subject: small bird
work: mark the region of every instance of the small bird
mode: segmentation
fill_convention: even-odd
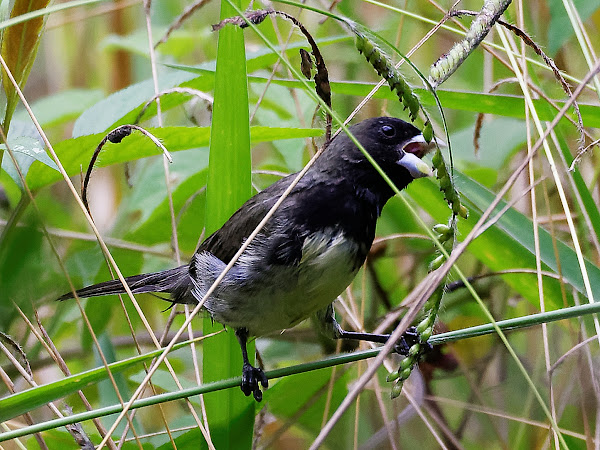
[[[234,329],[242,350],[243,363],[241,389],[247,397],[252,393],[257,402],[262,400],[261,385],[268,388],[268,381],[262,369],[253,367],[248,360],[246,345],[249,336],[262,336],[292,327],[315,314],[323,332],[336,339],[351,339],[385,343],[390,335],[344,331],[335,320],[332,303],[352,281],[363,264],[374,239],[376,222],[385,204],[395,193],[348,136],[342,132],[332,140],[322,154],[305,174],[205,302],[204,307],[215,321]],[[239,208],[222,227],[202,242],[187,265],[158,272],[127,277],[126,282],[133,293],[168,293],[173,304],[197,304],[202,298],[247,238],[296,177],[292,173],[255,195]],[[430,169],[421,159],[433,145],[425,140],[420,130],[408,123],[396,118],[381,117],[367,119],[351,127],[351,132],[399,189],[403,189],[414,179],[430,175]],[[125,293],[120,280],[112,280],[76,290],[77,297],[89,297]],[[407,342],[396,345],[397,351],[407,353]],[[74,297],[70,291],[57,299],[62,301]]]

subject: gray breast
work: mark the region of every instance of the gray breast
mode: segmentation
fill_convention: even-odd
[[[252,335],[261,335],[291,327],[328,305],[350,284],[362,262],[357,265],[357,258],[361,252],[358,245],[352,240],[347,239],[343,232],[328,229],[310,236],[303,242],[301,259],[294,265],[265,264],[264,252],[265,240],[258,239],[256,244],[251,244],[205,303],[205,307],[216,321],[234,328],[247,328]],[[193,294],[198,300],[202,299],[210,287],[226,266],[223,262],[207,251],[196,255],[192,261],[197,277],[194,281]]]

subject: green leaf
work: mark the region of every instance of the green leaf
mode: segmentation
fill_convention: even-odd
[[[303,414],[297,418],[298,423],[313,433],[318,434],[321,423],[312,419],[313,414],[321,416],[326,404],[328,395],[327,389],[334,374],[338,376],[332,386],[330,410],[334,411],[348,393],[347,386],[353,377],[341,367],[310,371],[281,378],[265,392],[265,400],[268,404],[269,412],[278,417],[291,419],[301,412]],[[306,409],[307,403],[311,406]]]
[[[169,241],[172,231],[170,221],[164,219],[170,215],[170,208],[164,183],[164,169],[162,160],[157,159],[145,167],[131,179],[133,190],[121,207],[118,215],[119,220],[113,229],[118,230],[126,230],[125,239],[148,245]],[[204,224],[204,192],[206,184],[208,157],[208,151],[187,150],[177,154],[170,168],[173,207],[178,220],[178,238],[180,250],[191,254],[197,245],[199,236]]]
[[[251,166],[249,112],[244,34],[242,29],[233,26],[223,28],[218,32],[217,61],[215,72],[215,82],[206,201],[206,229],[207,235],[218,229],[251,195]],[[254,425],[254,399],[244,397],[241,392],[233,390],[223,390],[205,397],[206,409],[213,442],[216,448],[251,448]],[[203,348],[203,374],[205,382],[215,381],[239,375],[242,364],[240,348],[234,333],[222,333],[206,342]],[[237,14],[232,3],[228,0],[221,2],[221,20]],[[210,317],[203,320],[203,333],[216,331],[222,326],[214,324]],[[253,363],[254,345],[247,345],[250,363]],[[241,6],[241,0],[234,0],[237,7]]]
[[[494,271],[523,268],[535,269],[535,254],[533,236],[533,225],[530,219],[511,207],[495,225],[487,230],[470,244],[467,250]],[[465,235],[470,232],[480,214],[493,200],[495,196],[492,192],[463,174],[455,170],[455,183],[469,209],[469,218],[458,222],[460,234]],[[439,192],[437,183],[432,180],[419,180],[418,184],[413,182],[407,192],[435,219],[441,222],[447,221],[450,211]],[[557,239],[557,247],[564,280],[582,294],[586,295],[582,277],[574,250]],[[517,273],[504,276],[505,281],[533,304],[540,305],[535,275]],[[551,236],[543,227],[539,227],[541,259],[545,269],[558,273],[558,269]],[[553,309],[564,306],[557,280],[544,279],[546,301]],[[586,266],[595,297],[600,299],[600,269],[588,261]],[[503,208],[506,202],[501,202],[495,211]]]
[[[466,128],[451,134],[453,156],[455,163],[459,167],[476,165],[494,169],[497,171],[504,167],[514,152],[521,148],[522,144],[526,142],[526,129],[524,121],[501,117],[485,122],[480,130],[480,137],[479,141],[480,149],[476,156],[473,140],[475,125]]]
[[[533,225],[530,219],[511,207],[500,219],[494,228],[501,230],[522,248],[528,251],[531,255],[535,255],[533,232]],[[562,271],[563,279],[582,294],[587,297],[579,264],[574,250],[560,240],[556,240],[556,245]],[[456,183],[458,190],[472,203],[481,211],[488,206],[496,195],[467,177],[457,174]],[[554,272],[558,274],[558,266],[550,233],[540,226],[538,229],[539,233],[541,259],[544,264]],[[586,265],[595,300],[600,298],[600,268],[586,260]],[[558,308],[563,306],[562,300],[553,305]],[[498,210],[504,206],[506,202],[500,202]]]
[[[34,161],[39,161],[50,170],[58,172],[58,168],[54,162],[47,154],[43,147],[38,140],[27,136],[20,136],[16,138],[8,138],[8,144],[13,153],[22,175],[26,177],[30,167]],[[11,158],[7,157],[2,160],[2,169],[14,180],[16,184],[22,188],[22,182]],[[7,148],[3,143],[0,148],[5,150]]]
[[[436,93],[445,109],[450,109],[524,119],[525,115],[524,97],[504,94],[468,92],[464,91],[453,91],[437,89]],[[332,93],[362,97],[366,96],[375,85],[371,83],[349,82],[331,82]],[[585,125],[591,127],[600,127],[600,107],[590,104],[580,104],[580,111]],[[277,79],[270,80],[266,77],[254,76],[248,76],[250,82],[263,84],[269,82],[290,88],[303,88],[301,81]],[[548,104],[544,99],[534,99],[533,101],[541,120],[552,120],[556,114],[556,110],[545,110],[541,107]],[[419,99],[424,106],[438,106],[430,92],[423,89],[416,88],[412,90],[418,95]],[[397,100],[396,94],[387,89],[380,88],[372,98]],[[565,124],[575,131],[575,127],[563,117],[561,124]],[[564,104],[564,100],[554,100],[559,108]]]
[[[92,134],[103,133],[122,124],[133,123],[142,107],[146,102],[154,96],[154,85],[152,80],[148,79],[139,83],[134,84],[107,97],[83,112],[75,122],[72,133],[74,138]],[[177,86],[187,86],[186,82],[198,77],[186,73],[174,71],[166,71],[161,73],[158,83],[160,91]],[[172,97],[178,98],[177,106],[190,98],[181,94],[173,94],[161,97],[161,107],[163,111],[170,108]],[[210,86],[209,80],[197,80],[198,84],[192,87],[202,90],[208,90]],[[146,117],[151,117],[151,111],[156,111],[150,107]]]
[[[154,372],[151,380],[153,385],[167,392],[173,392],[179,390],[179,388],[175,382],[171,373],[165,369],[159,369]],[[128,380],[139,385],[145,378],[147,374],[146,370],[141,370],[135,374],[129,376]],[[196,382],[180,378],[179,382],[184,389],[188,389],[197,386]],[[118,399],[114,399],[116,400],[109,403],[118,403]]]
[[[110,95],[85,111],[77,120],[73,129],[73,137],[104,132],[121,124],[133,123],[142,107],[146,102],[154,96],[153,80],[149,79],[135,84]],[[215,60],[195,66],[169,64],[170,69],[162,71],[159,78],[159,91],[175,87],[187,87],[203,91],[212,91],[214,87]],[[248,55],[247,60],[248,72],[268,67],[278,59],[278,55],[267,49],[262,49]],[[161,110],[165,111],[189,100],[190,96],[178,93],[173,93],[161,97]],[[318,41],[319,45],[327,45],[350,39],[346,36],[336,36]],[[296,53],[299,49],[307,46],[299,43],[292,43],[286,49],[286,53]],[[150,106],[144,116],[144,120],[153,117],[156,113],[156,106]]]
[[[169,35],[169,39],[156,48],[158,55],[169,55],[177,58],[189,55],[190,51],[200,40],[205,40],[212,39],[209,35],[210,31],[198,29],[193,32],[179,29],[174,31]],[[148,45],[148,36],[146,28],[140,28],[127,35],[122,35],[112,34],[106,37],[102,42],[100,46],[103,50],[113,51],[120,50],[124,50],[137,55],[149,58]],[[169,27],[156,25],[152,27],[153,37],[153,42],[157,42],[166,32]]]
[[[8,233],[3,236],[2,248],[0,252],[0,330],[9,330],[10,325],[19,315],[12,302],[17,304],[26,314],[31,314],[34,306],[31,299],[38,298],[41,286],[48,281],[56,276],[53,268],[39,263],[49,256],[43,243],[43,235],[40,230],[38,221],[33,222],[25,217],[20,226],[11,228]]]
[[[69,89],[55,94],[44,97],[31,105],[31,108],[37,120],[43,128],[60,125],[77,118],[81,113],[94,104],[101,100],[104,95],[102,91],[97,89]],[[15,114],[15,119],[30,122],[29,114],[24,109],[18,109]]]
[[[100,381],[97,386],[100,403],[101,406],[109,406],[118,402],[124,398],[131,398],[131,393],[122,372],[118,372],[113,374],[113,380],[105,379]],[[109,333],[105,331],[98,335],[98,341],[104,357],[109,364],[117,361],[115,349],[109,337]],[[105,427],[110,427],[113,422],[117,419],[117,414],[101,417]],[[123,420],[116,429],[114,433],[118,436],[122,434],[126,424]],[[102,365],[102,359],[94,346],[94,359],[98,365]],[[143,433],[143,428],[134,416],[133,423],[135,428],[139,433]],[[115,391],[113,381],[116,385],[119,395]]]
[[[550,22],[547,33],[549,54],[554,55],[565,43],[569,39],[574,35],[574,31],[568,16],[565,10],[563,0],[549,0]],[[585,22],[594,12],[600,8],[600,4],[596,1],[584,0],[573,0],[572,4],[577,10],[582,22]]]
[[[204,226],[205,204],[205,192],[200,192],[206,185],[207,171],[204,170],[189,177],[180,184],[172,191],[173,206],[179,219],[177,228],[180,251],[192,254],[197,245],[200,233]],[[169,204],[164,188],[154,200],[161,200],[146,212],[151,212],[150,216],[145,221],[140,223],[127,234],[125,238],[141,243],[151,245],[168,241],[172,230],[169,221],[165,220],[169,213]]]
[[[139,133],[134,133],[118,144],[107,143],[100,155],[95,167],[102,167],[134,160],[163,153],[151,140]],[[73,176],[80,173],[81,167],[86,168],[94,151],[106,134],[102,133],[60,141],[54,148],[63,166],[69,175]],[[155,129],[151,128],[147,130],[161,140],[163,144],[171,152],[205,147],[209,144],[210,127],[165,127]],[[284,128],[252,127],[252,142],[257,143],[281,139],[300,138],[322,135],[322,131],[317,129],[296,129]],[[30,189],[36,190],[60,180],[62,175],[42,164],[33,164],[28,174],[27,181]]]
[[[510,95],[441,90],[437,89],[436,93],[445,109],[450,109],[524,119],[525,115],[524,97]],[[345,93],[353,95],[366,95],[373,86],[370,85],[351,83],[332,83],[332,91],[339,93]],[[580,109],[585,126],[596,127],[600,126],[600,107],[594,105],[580,104]],[[542,105],[547,105],[545,99],[534,99],[533,102],[539,114],[540,120],[552,120],[557,112],[552,113],[547,110],[540,110]],[[437,106],[431,93],[422,89],[414,89],[424,106]],[[374,97],[390,99],[395,98],[395,94],[386,89],[380,89]],[[559,108],[565,103],[561,99],[556,101]],[[567,124],[575,129],[564,117],[561,123]]]

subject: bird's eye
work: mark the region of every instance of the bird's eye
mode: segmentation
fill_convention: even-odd
[[[391,137],[390,138],[395,136],[396,132],[395,128],[389,125],[383,125],[381,128],[382,133],[387,137]]]

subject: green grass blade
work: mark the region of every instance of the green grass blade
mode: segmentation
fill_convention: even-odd
[[[248,94],[243,30],[232,26],[225,27],[219,31],[215,77],[214,102],[211,132],[206,204],[206,229],[207,235],[218,229],[251,195],[251,167]],[[239,390],[223,390],[204,397],[212,440],[216,448],[251,448],[254,422],[254,399],[245,397]],[[233,332],[219,334],[206,342],[203,347],[203,369],[204,381],[210,382],[241,375],[242,361],[240,347]],[[221,4],[221,19],[235,15],[235,10],[224,0]],[[221,329],[222,325],[213,323],[211,318],[205,318],[203,328],[205,333]],[[254,355],[254,345],[248,345],[248,355]]]

